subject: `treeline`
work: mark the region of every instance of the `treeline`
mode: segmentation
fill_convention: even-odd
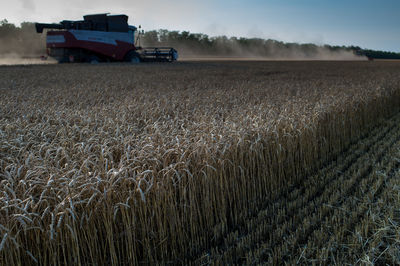
[[[346,56],[355,55],[378,59],[400,59],[400,53],[362,49],[361,47],[355,46],[334,46],[328,45],[320,46],[313,44],[285,43],[285,42],[269,39],[267,40],[259,38],[239,38],[233,37],[229,38],[225,36],[209,37],[208,35],[199,33],[191,33],[187,31],[170,31],[162,29],[157,31],[155,30],[145,32],[142,37],[142,44],[148,46],[172,46],[177,48],[181,54],[187,55],[234,56],[260,56],[272,58],[302,57],[306,58],[319,56],[324,57],[333,57],[341,54]]]
[[[280,58],[311,58],[330,59],[334,58],[343,59],[351,59],[352,56],[363,55],[371,58],[388,59],[400,59],[400,53],[370,50],[363,49],[355,46],[332,46],[328,45],[320,46],[313,44],[309,44],[287,43],[269,39],[267,40],[259,38],[239,38],[233,37],[229,38],[225,36],[209,37],[208,35],[199,33],[191,33],[188,31],[170,31],[162,29],[149,31],[142,34],[140,40],[140,45],[145,46],[171,46],[176,48],[179,52],[181,56],[216,56],[257,57]],[[36,33],[34,23],[28,22],[23,22],[19,27],[3,19],[0,23],[0,55],[9,55],[32,56],[44,54],[46,41],[45,34],[40,34]]]
[[[358,47],[356,47],[360,53],[370,58],[377,59],[400,59],[400,53],[391,52],[385,51],[379,51],[371,50],[361,49]]]

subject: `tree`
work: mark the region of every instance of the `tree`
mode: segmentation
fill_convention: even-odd
[[[158,32],[154,30],[150,31],[145,32],[143,36],[142,35],[142,40],[144,44],[145,45],[150,46],[154,46],[158,44],[159,40],[158,36]]]
[[[13,24],[8,22],[7,19],[4,19],[0,21],[0,38],[4,38],[2,39],[9,38],[14,38],[17,36],[18,32],[19,29]]]

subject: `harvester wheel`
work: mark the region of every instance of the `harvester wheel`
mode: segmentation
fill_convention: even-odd
[[[68,63],[69,61],[67,57],[65,56],[63,57],[61,57],[57,59],[57,61],[59,64]]]
[[[93,55],[94,56],[90,56],[89,61],[90,64],[97,64],[101,61],[100,60],[97,56]]]
[[[129,51],[125,57],[125,61],[134,64],[140,63],[140,58],[138,54],[134,51],[130,51],[130,53]]]

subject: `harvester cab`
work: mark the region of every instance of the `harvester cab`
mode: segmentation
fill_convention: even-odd
[[[46,41],[47,54],[61,62],[89,62],[94,63],[104,61],[122,61],[135,63],[142,62],[172,62],[178,60],[178,53],[173,47],[162,47],[142,48],[140,45],[140,36],[142,32],[136,27],[128,24],[128,16],[124,15],[110,15],[106,13],[104,14],[85,15],[83,20],[76,21],[64,20],[59,23],[52,24],[36,23],[36,31],[42,34],[44,29],[48,29]]]

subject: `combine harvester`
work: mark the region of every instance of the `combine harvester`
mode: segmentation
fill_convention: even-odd
[[[62,21],[58,24],[49,24],[35,23],[37,33],[42,33],[44,29],[51,29],[47,34],[47,55],[54,58],[60,63],[71,62],[87,62],[92,63],[117,61],[118,62],[130,62],[134,63],[145,62],[172,62],[178,60],[178,53],[173,47],[159,47],[143,48],[138,45],[140,38],[140,33],[135,26],[128,25],[128,16],[124,15],[110,15],[107,13],[103,14],[86,15],[82,21],[70,21],[66,20]]]

